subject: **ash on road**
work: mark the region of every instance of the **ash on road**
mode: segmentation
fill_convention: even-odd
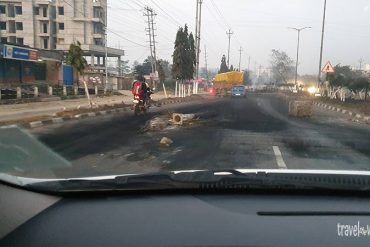
[[[51,129],[35,130],[34,133],[40,140],[71,162],[72,168],[54,170],[56,175],[62,177],[91,176],[194,169],[248,168],[273,169],[323,169],[346,170],[370,170],[370,129],[366,126],[361,126],[325,121],[325,115],[321,114],[308,119],[296,119],[288,116],[288,106],[285,101],[273,94],[258,95],[253,94],[243,98],[205,99],[201,101],[179,105],[169,106],[162,110],[153,110],[145,116],[119,115],[112,117],[103,117],[88,119]],[[170,125],[159,131],[143,131],[148,120],[158,116],[166,118],[169,111],[185,113],[213,112],[205,118],[180,127]],[[171,145],[160,145],[160,141],[165,136],[174,141]]]

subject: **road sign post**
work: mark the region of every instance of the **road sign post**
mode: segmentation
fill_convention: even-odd
[[[328,80],[328,75],[331,74],[335,73],[335,69],[334,68],[329,61],[323,66],[323,67],[321,71],[321,72],[326,74],[325,79],[327,82]]]

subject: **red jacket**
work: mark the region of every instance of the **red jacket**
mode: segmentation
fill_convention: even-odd
[[[142,82],[138,81],[135,81],[133,84],[132,90],[132,94],[135,96],[139,96],[141,100],[143,98],[144,94],[144,92],[142,86]]]

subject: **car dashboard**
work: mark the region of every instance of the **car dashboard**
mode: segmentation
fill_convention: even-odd
[[[331,195],[267,193],[251,193],[247,191],[243,193],[151,193],[107,194],[68,196],[53,196],[27,191],[0,183],[0,216],[1,220],[0,235],[0,247],[33,246],[45,247],[56,246],[370,246],[370,198],[356,195]]]

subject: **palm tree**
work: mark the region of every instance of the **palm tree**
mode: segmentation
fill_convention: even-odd
[[[84,75],[84,71],[87,65],[87,62],[83,55],[83,51],[81,48],[81,44],[78,40],[76,43],[72,43],[66,56],[66,63],[72,66],[74,70],[77,74],[77,86],[79,83],[79,81],[80,75]],[[86,94],[90,105],[91,108],[92,106],[92,101],[91,101],[86,81],[84,80],[83,80],[85,91]]]
[[[79,82],[79,75],[82,75],[84,72],[86,65],[87,67],[87,62],[83,55],[83,51],[81,48],[81,44],[78,40],[77,43],[72,43],[66,56],[66,63],[72,66],[77,74],[77,85]]]

